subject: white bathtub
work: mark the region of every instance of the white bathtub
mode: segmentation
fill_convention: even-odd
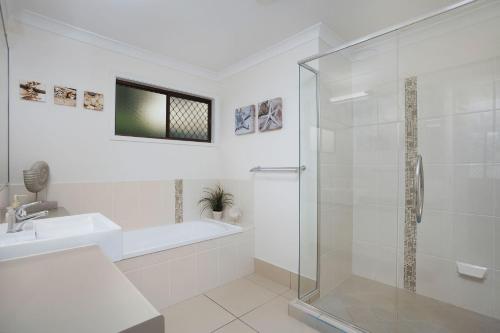
[[[186,222],[142,229],[123,232],[123,259],[126,259],[151,253],[162,251],[203,241],[243,232],[241,227],[213,220],[200,220],[198,221]]]

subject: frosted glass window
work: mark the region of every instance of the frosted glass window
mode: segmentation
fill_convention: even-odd
[[[205,102],[201,102],[172,96],[170,99],[169,137],[181,139],[187,139],[203,141],[207,141],[209,137],[209,126],[206,125],[209,123],[209,105]]]
[[[166,138],[166,110],[167,96],[163,94],[157,93],[123,85],[117,84],[116,89],[115,124],[115,135],[154,138]]]
[[[116,81],[115,126],[115,135],[151,138],[205,142],[211,142],[211,100],[195,96],[121,80]]]

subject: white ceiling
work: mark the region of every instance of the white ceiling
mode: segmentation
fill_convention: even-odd
[[[49,17],[103,36],[170,57],[174,59],[212,71],[218,72],[319,22],[326,24],[343,39],[350,40],[459,1],[456,0],[258,0],[59,0],[7,0],[7,11],[9,16],[15,16],[27,10]]]

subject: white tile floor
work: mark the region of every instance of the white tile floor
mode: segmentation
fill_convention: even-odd
[[[253,333],[257,332],[266,333],[313,333],[317,331],[296,320],[288,315],[288,302],[296,297],[296,292],[291,290],[284,286],[258,275],[253,274],[242,279],[237,280],[203,294],[171,306],[162,311],[165,318],[165,333],[172,333]]]

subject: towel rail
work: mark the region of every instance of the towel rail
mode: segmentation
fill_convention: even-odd
[[[303,165],[299,167],[265,167],[257,166],[250,169],[250,172],[255,172],[253,173],[260,172],[288,172],[297,173],[301,171],[303,171],[307,168]]]

